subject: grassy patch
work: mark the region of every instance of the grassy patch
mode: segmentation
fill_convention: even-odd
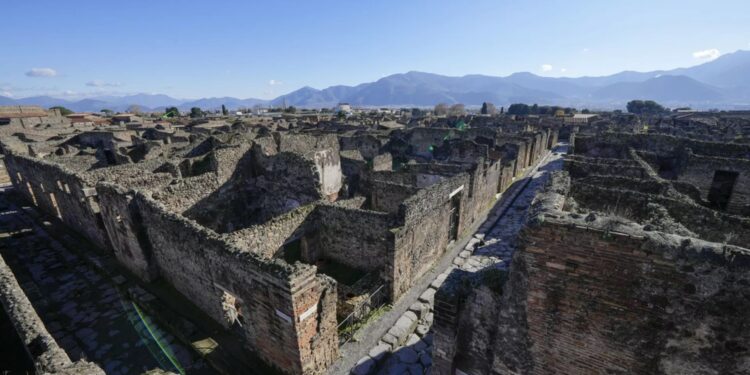
[[[356,341],[356,338],[353,337],[356,332],[363,327],[374,321],[378,319],[387,312],[392,309],[392,305],[387,304],[372,310],[362,319],[354,323],[355,324],[348,325],[339,330],[339,336],[352,336],[352,340]]]

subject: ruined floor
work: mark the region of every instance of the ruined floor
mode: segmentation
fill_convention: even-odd
[[[32,218],[27,212],[31,207],[18,207],[9,197],[10,189],[5,188],[0,191],[0,252],[13,271],[22,287],[54,338],[73,360],[84,358],[97,363],[109,374],[139,374],[152,369],[161,369],[176,373],[199,374],[211,374],[215,373],[206,363],[159,326],[155,321],[118,290],[118,277],[111,279],[102,275],[75,251],[67,248],[49,235],[47,231]]]

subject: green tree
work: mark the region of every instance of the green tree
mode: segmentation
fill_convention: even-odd
[[[224,104],[222,104],[221,109],[222,115],[226,116],[228,114],[228,110],[226,108]]]
[[[292,114],[297,112],[297,111],[296,107],[292,106],[291,106],[284,108],[284,112],[288,113],[292,113]]]
[[[60,111],[61,115],[66,116],[75,112],[65,107],[61,106],[54,106],[49,108],[51,110],[57,109]]]
[[[650,100],[633,100],[628,102],[626,106],[627,112],[640,115],[655,115],[664,113],[668,111],[668,110],[659,104],[654,101]]]
[[[513,115],[526,115],[530,114],[531,110],[531,108],[526,104],[520,103],[516,103],[510,105],[507,111],[508,114]]]
[[[180,115],[180,113],[177,107],[168,107],[165,109],[165,113],[164,117],[170,118],[175,117],[179,117]]]
[[[113,111],[109,109],[103,109],[99,111],[103,113],[107,116],[111,116],[113,113]]]
[[[337,114],[337,119],[342,120],[346,118],[346,113],[342,111],[339,111]]]
[[[203,116],[203,111],[198,107],[192,107],[190,111],[190,115],[188,115],[192,118],[198,118]]]

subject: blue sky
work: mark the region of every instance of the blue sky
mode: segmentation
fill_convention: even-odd
[[[322,88],[338,84],[353,85],[412,70],[449,75],[480,74],[504,76],[521,70],[548,76],[606,75],[623,70],[643,71],[696,65],[722,54],[750,48],[750,0],[706,0],[462,1],[383,0],[379,1],[280,0],[270,1],[82,1],[4,0],[0,32],[0,95],[23,97],[42,94],[72,98],[107,94],[162,93],[181,98],[224,96],[270,98],[307,86]]]

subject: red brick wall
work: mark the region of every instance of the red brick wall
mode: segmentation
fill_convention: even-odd
[[[708,248],[694,247],[687,242],[668,245],[649,240],[548,223],[525,231],[525,249],[520,253],[528,275],[526,311],[534,374],[632,373],[681,373],[699,371],[722,373],[736,373],[748,358],[750,295],[745,286],[750,278],[748,254],[727,256]]]

